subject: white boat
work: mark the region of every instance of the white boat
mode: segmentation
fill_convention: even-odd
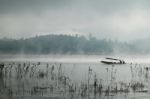
[[[105,58],[105,60],[102,60],[101,63],[108,64],[125,64],[125,61],[120,59],[110,58]]]

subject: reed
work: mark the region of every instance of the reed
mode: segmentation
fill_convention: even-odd
[[[58,63],[54,64],[50,63],[34,62],[36,63],[27,62],[21,63],[17,62],[19,63],[14,63],[0,64],[0,87],[4,87],[2,89],[6,92],[2,95],[7,98],[11,98],[18,96],[38,96],[42,98],[46,95],[54,96],[54,95],[65,98],[66,99],[69,97],[69,99],[90,99],[107,98],[118,95],[123,94],[128,97],[128,93],[133,92],[134,94],[139,93],[147,93],[148,91],[149,90],[145,90],[146,86],[145,83],[149,81],[149,72],[150,70],[148,66],[144,66],[137,64],[132,64],[130,65],[131,77],[131,81],[129,82],[119,81],[119,82],[115,79],[117,79],[117,74],[118,70],[116,69],[114,65],[109,68],[106,68],[106,79],[102,79],[98,72],[95,72],[91,65],[90,65],[86,71],[88,76],[84,78],[88,80],[84,80],[81,82],[77,82],[72,79],[75,79],[71,76],[74,74],[72,72],[76,73],[73,68],[71,71],[71,75],[65,75],[68,73],[65,73],[64,68],[64,64],[62,63]],[[2,91],[0,91],[0,94],[2,94]],[[3,97],[1,96],[0,96],[1,99]],[[78,64],[74,64],[72,65],[76,65]],[[41,65],[43,69],[41,69]]]

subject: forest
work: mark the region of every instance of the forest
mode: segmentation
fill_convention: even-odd
[[[139,46],[133,43],[121,42],[108,39],[97,39],[97,38],[90,35],[88,37],[76,35],[45,35],[43,36],[37,36],[29,38],[23,39],[10,39],[6,38],[0,39],[0,53],[3,54],[21,54],[19,53],[28,54],[87,54],[91,55],[91,54],[95,55],[114,54],[118,53],[121,54],[129,54],[134,53],[132,54],[139,53],[148,53],[148,51],[146,51],[146,52],[139,48]]]

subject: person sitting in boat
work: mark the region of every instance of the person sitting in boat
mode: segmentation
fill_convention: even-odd
[[[125,61],[123,61],[123,64],[125,64]]]
[[[125,64],[125,61],[121,60],[119,60],[120,62],[120,64]]]
[[[118,60],[120,61],[120,64],[122,64],[122,60]]]

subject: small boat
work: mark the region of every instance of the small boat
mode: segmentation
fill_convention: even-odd
[[[126,64],[124,60],[112,58],[104,58],[106,59],[100,62],[102,63],[107,64],[111,64],[109,65],[114,64]]]

